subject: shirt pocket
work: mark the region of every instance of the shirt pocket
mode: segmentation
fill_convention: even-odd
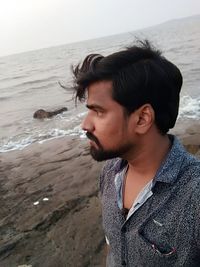
[[[175,266],[175,265],[177,261],[177,253],[176,248],[165,242],[159,242],[159,244],[154,242],[150,240],[142,233],[138,233],[136,243],[137,247],[136,247],[138,258],[138,266],[159,267],[166,266],[164,267],[171,266]]]

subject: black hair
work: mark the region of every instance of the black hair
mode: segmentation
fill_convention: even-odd
[[[161,52],[153,47],[147,39],[143,41],[138,41],[138,43],[121,51],[112,54],[105,57],[99,54],[91,54],[86,57],[81,65],[79,64],[73,68],[74,80],[75,99],[82,102],[85,101],[88,86],[97,81],[106,80],[112,81],[113,87],[112,93],[113,99],[123,106],[129,115],[144,104],[150,104],[154,110],[155,114],[155,123],[162,134],[167,133],[169,129],[174,127],[178,113],[179,105],[179,96],[182,85],[182,76],[180,70],[163,56]]]

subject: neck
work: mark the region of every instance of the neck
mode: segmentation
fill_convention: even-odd
[[[169,150],[170,146],[170,141],[167,135],[160,135],[158,132],[157,134],[145,136],[139,143],[132,153],[126,158],[128,162],[129,167],[129,171],[128,171],[131,176],[136,178],[146,180],[147,182],[152,179],[155,175],[161,164],[165,158]]]

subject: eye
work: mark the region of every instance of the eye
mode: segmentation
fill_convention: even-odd
[[[96,115],[99,117],[101,117],[103,115],[103,111],[101,110],[95,110]]]

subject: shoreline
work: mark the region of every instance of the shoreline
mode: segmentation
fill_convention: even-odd
[[[72,127],[67,131],[71,132],[70,131],[73,133],[69,134],[64,133],[60,135],[50,136],[46,139],[41,139],[35,140],[37,139],[32,140],[32,142],[30,141],[28,136],[24,139],[20,141],[11,141],[11,144],[8,143],[1,146],[0,147],[0,155],[5,153],[19,151],[26,149],[26,148],[36,144],[43,144],[47,142],[52,141],[56,139],[69,138],[71,139],[76,138],[82,140],[86,139],[87,138],[82,138],[83,134],[79,126],[72,123]],[[184,118],[179,118],[176,123],[176,125],[170,132],[174,133],[178,136],[181,136],[186,134],[186,129],[191,128],[193,128],[193,125],[198,125],[198,123],[199,123],[197,119],[191,119],[187,118],[183,119]],[[12,146],[14,142],[15,143],[15,147],[9,148],[7,147]],[[58,130],[58,132],[60,131],[61,132],[65,130],[60,129],[62,130]],[[4,150],[4,149],[8,149],[9,150]],[[79,113],[82,114],[84,113]]]
[[[78,136],[67,136],[45,141],[43,144],[35,143],[21,150],[10,151],[0,154],[0,199],[2,207],[0,211],[0,265],[5,266],[14,267],[25,264],[34,267],[54,267],[56,266],[63,267],[67,266],[72,267],[92,266],[96,267],[105,266],[105,244],[104,235],[101,224],[101,207],[99,199],[98,182],[99,173],[103,163],[98,163],[91,159],[87,139],[82,139]],[[177,124],[175,129],[170,133],[175,133],[188,150],[199,157],[200,155],[200,126],[197,121],[195,122],[188,121],[181,125]]]

